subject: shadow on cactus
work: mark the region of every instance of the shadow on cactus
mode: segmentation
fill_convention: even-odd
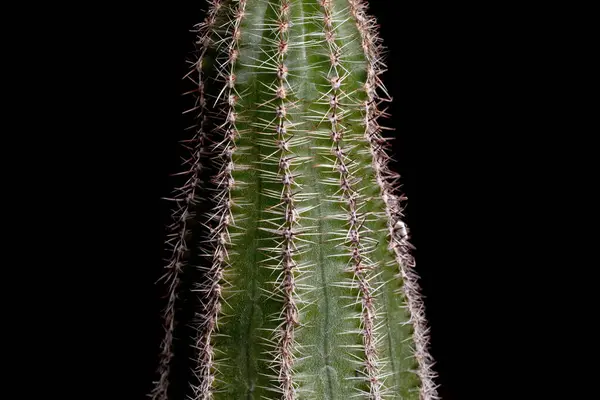
[[[386,102],[391,100],[379,78],[385,67],[375,21],[367,15],[365,0],[211,0],[204,21],[198,25],[197,56],[188,76],[194,83],[195,106],[190,110],[196,121],[194,134],[185,145],[191,152],[181,177],[186,180],[173,197],[176,208],[168,242],[172,253],[162,281],[169,292],[164,312],[165,336],[160,349],[158,377],[150,396],[156,400],[188,398],[196,400],[213,399],[437,399],[432,360],[427,350],[428,333],[406,226],[402,221],[402,197],[397,193],[398,177],[386,166],[389,156],[379,118],[385,116]],[[176,391],[171,383],[180,372],[173,366],[178,358],[177,342],[193,347],[194,358],[177,365],[189,365],[188,388]],[[193,319],[181,309],[193,310]]]

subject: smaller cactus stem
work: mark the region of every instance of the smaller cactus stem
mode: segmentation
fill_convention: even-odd
[[[207,400],[213,398],[212,389],[215,378],[213,370],[214,365],[214,350],[212,344],[212,336],[217,328],[221,307],[221,295],[223,272],[227,265],[229,237],[228,226],[232,223],[230,191],[234,184],[232,173],[233,169],[232,156],[235,150],[235,139],[238,134],[235,124],[236,120],[235,105],[239,96],[235,90],[236,77],[234,72],[234,68],[239,50],[238,46],[240,25],[244,17],[247,0],[238,0],[232,18],[228,23],[227,36],[225,42],[229,56],[226,62],[220,66],[219,79],[223,81],[223,87],[214,104],[222,104],[224,112],[224,123],[214,129],[218,137],[219,132],[224,132],[224,139],[213,146],[214,156],[219,157],[220,169],[215,178],[217,206],[214,212],[209,214],[207,225],[211,227],[209,241],[213,247],[212,255],[212,264],[209,271],[207,280],[196,290],[202,293],[202,309],[198,329],[200,333],[196,341],[195,346],[198,350],[196,377],[200,384],[192,384],[194,400]],[[207,26],[214,24],[216,12],[222,4],[213,0]],[[207,47],[210,43],[209,30],[201,40]]]
[[[157,373],[160,379],[155,382],[152,390],[149,396],[154,400],[167,400],[170,376],[170,367],[173,356],[173,337],[176,324],[175,311],[177,296],[181,281],[181,275],[187,266],[184,255],[189,251],[187,240],[189,234],[188,223],[194,216],[192,208],[196,199],[196,190],[198,186],[202,167],[201,159],[206,150],[207,140],[205,129],[206,118],[204,115],[205,103],[203,81],[201,67],[203,57],[209,46],[209,38],[221,0],[213,0],[205,21],[198,26],[201,47],[197,63],[184,78],[192,79],[191,73],[198,72],[198,88],[194,91],[197,97],[197,105],[184,113],[196,111],[200,121],[194,136],[190,139],[183,141],[184,146],[190,151],[190,157],[185,163],[190,165],[189,169],[175,175],[187,175],[188,179],[182,187],[176,189],[176,196],[172,200],[177,204],[172,216],[173,222],[168,228],[170,232],[167,237],[166,243],[172,251],[166,268],[167,272],[159,279],[168,282],[168,299],[162,315],[165,332],[161,345]]]
[[[324,32],[329,51],[329,57],[331,65],[330,74],[331,89],[329,93],[329,102],[330,110],[328,116],[331,126],[332,151],[335,157],[335,162],[334,166],[340,174],[340,186],[343,199],[347,206],[349,226],[346,236],[347,245],[350,255],[350,267],[348,271],[353,273],[353,286],[358,287],[360,295],[362,310],[361,314],[362,336],[364,356],[364,373],[369,389],[369,400],[382,400],[382,383],[380,379],[379,363],[376,342],[375,313],[373,290],[368,278],[369,271],[375,269],[363,254],[363,245],[360,240],[362,226],[358,212],[360,196],[355,190],[353,184],[356,178],[352,176],[351,168],[347,165],[348,153],[343,144],[343,136],[344,128],[342,124],[344,115],[340,102],[344,97],[343,86],[343,79],[344,71],[340,65],[342,52],[336,41],[334,25],[333,5],[331,0],[319,0],[322,7]]]
[[[378,118],[386,115],[384,110],[378,110],[378,104],[392,99],[380,97],[378,89],[388,97],[386,89],[379,77],[384,71],[385,66],[380,53],[381,49],[380,38],[378,37],[376,21],[372,18],[367,17],[366,11],[367,5],[364,0],[348,0],[350,4],[350,10],[355,20],[361,37],[363,50],[368,61],[365,88],[368,98],[364,105],[366,130],[365,134],[370,143],[377,180],[384,200],[389,221],[390,241],[390,246],[394,251],[399,268],[397,277],[402,279],[403,284],[401,290],[407,301],[414,329],[415,357],[419,365],[417,373],[421,381],[420,394],[420,400],[429,400],[438,399],[437,388],[433,380],[436,375],[432,368],[432,358],[428,350],[429,334],[424,313],[424,305],[421,297],[417,274],[414,270],[415,264],[414,259],[410,253],[412,246],[408,241],[408,233],[406,225],[400,220],[403,216],[400,202],[406,198],[396,196],[393,192],[394,181],[398,179],[398,175],[391,172],[387,165],[389,158],[384,149],[385,140],[381,135],[383,128],[377,122]]]

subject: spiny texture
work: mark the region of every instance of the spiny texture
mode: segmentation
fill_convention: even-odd
[[[402,196],[397,195],[398,177],[387,166],[386,139],[378,120],[387,115],[382,105],[390,100],[380,79],[385,67],[374,18],[368,17],[364,0],[211,0],[205,21],[198,25],[198,54],[188,78],[194,82],[196,104],[191,110],[197,117],[196,133],[187,144],[192,154],[186,174],[189,178],[173,200],[178,204],[173,229],[172,256],[167,267],[169,294],[164,316],[166,334],[161,347],[158,376],[152,396],[154,400],[175,399],[169,384],[173,379],[172,359],[178,356],[173,347],[178,294],[182,280],[192,279],[197,297],[196,336],[188,340],[194,351],[188,396],[192,400],[219,399],[437,399],[432,360],[427,350],[428,333],[406,226],[402,221]]]

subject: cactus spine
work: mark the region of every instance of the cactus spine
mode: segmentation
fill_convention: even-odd
[[[195,339],[194,373],[189,396],[194,400],[215,399],[436,399],[432,361],[427,350],[428,334],[406,227],[402,221],[401,197],[394,193],[398,177],[387,168],[386,142],[377,119],[386,115],[380,106],[389,99],[379,77],[385,68],[374,20],[366,15],[366,3],[361,0],[211,0],[205,21],[198,25],[198,58],[188,76],[195,82],[197,127],[195,136],[186,144],[191,152],[186,183],[178,190],[171,241],[173,253],[167,266],[168,298],[164,316],[166,334],[161,346],[158,379],[151,395],[154,400],[168,400],[178,296],[182,280],[194,278],[198,297]]]

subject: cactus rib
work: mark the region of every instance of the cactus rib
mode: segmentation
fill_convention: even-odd
[[[274,355],[275,369],[279,371],[277,379],[280,383],[282,399],[291,400],[295,398],[292,382],[292,376],[294,329],[298,322],[298,311],[294,296],[296,282],[293,270],[296,265],[293,259],[293,253],[298,249],[293,242],[297,234],[298,214],[293,194],[293,175],[290,168],[294,158],[283,146],[280,150],[279,165],[279,174],[283,187],[280,198],[282,209],[278,214],[283,215],[283,221],[278,227],[276,234],[281,235],[281,244],[274,249],[274,253],[281,258],[277,265],[281,265],[283,277],[277,280],[276,286],[283,296],[283,318],[276,336],[277,344],[277,354]],[[279,41],[276,53],[277,71],[276,92],[278,104],[275,109],[276,119],[276,133],[280,143],[287,139],[287,127],[289,123],[286,119],[287,114],[286,95],[286,71],[285,60],[289,43],[289,2],[283,0],[280,5],[278,12],[276,29]]]
[[[235,150],[235,138],[237,134],[235,125],[236,117],[235,104],[237,96],[235,89],[235,83],[236,77],[234,68],[237,58],[240,25],[245,15],[246,2],[240,0],[232,16],[225,24],[226,37],[221,43],[225,50],[227,57],[218,68],[218,76],[217,81],[222,84],[222,88],[215,100],[215,105],[220,104],[225,115],[223,123],[215,128],[215,131],[225,131],[224,139],[213,145],[212,154],[216,156],[220,168],[214,179],[217,191],[218,207],[210,213],[207,219],[210,226],[209,242],[213,250],[211,264],[207,280],[200,285],[198,290],[202,295],[202,310],[199,330],[200,334],[195,347],[199,349],[197,378],[200,384],[193,384],[194,398],[198,400],[210,398],[212,386],[215,378],[213,370],[214,360],[214,349],[212,343],[212,337],[218,328],[222,304],[221,305],[222,278],[229,259],[228,244],[231,239],[228,227],[233,221],[231,213],[231,195],[230,191],[234,181],[232,174],[233,166],[232,155]],[[215,11],[224,5],[216,2],[212,4]],[[204,42],[210,44],[209,32],[207,31]],[[216,23],[214,14],[209,14],[211,23]]]
[[[333,74],[331,81],[332,87],[329,94],[330,112],[328,116],[331,123],[331,136],[333,144],[333,152],[336,161],[334,167],[339,171],[342,196],[347,205],[347,218],[349,225],[346,238],[350,243],[349,247],[350,269],[353,273],[359,289],[362,303],[362,311],[361,318],[365,359],[365,377],[369,383],[370,399],[377,400],[382,399],[379,365],[376,342],[375,315],[372,292],[373,288],[369,281],[368,271],[374,269],[372,264],[367,264],[363,255],[364,247],[360,239],[363,225],[359,218],[357,199],[359,195],[354,188],[353,182],[356,178],[352,174],[352,169],[347,165],[348,151],[343,144],[344,117],[345,113],[340,104],[345,95],[342,89],[343,62],[341,59],[342,51],[336,42],[336,37],[333,25],[334,18],[332,0],[322,0],[324,33]]]
[[[181,281],[181,275],[188,264],[186,255],[190,253],[189,242],[190,231],[189,222],[193,222],[197,214],[192,210],[198,199],[197,191],[204,166],[201,159],[206,152],[207,140],[205,125],[205,104],[201,63],[204,55],[208,49],[210,44],[208,40],[202,40],[199,57],[193,68],[184,78],[188,78],[195,70],[199,75],[197,93],[198,105],[185,113],[198,110],[197,117],[200,121],[197,126],[197,130],[192,138],[183,142],[191,154],[185,164],[190,164],[188,169],[175,175],[188,176],[186,183],[175,191],[175,198],[167,199],[175,202],[176,206],[172,215],[173,223],[168,227],[170,231],[166,243],[171,251],[165,274],[159,279],[168,282],[168,299],[162,316],[165,333],[162,341],[157,372],[159,379],[155,382],[150,396],[155,400],[168,400],[170,366],[173,355],[173,344],[175,325],[175,311],[178,292]],[[200,36],[204,38],[208,36],[212,28],[221,0],[212,0],[205,23],[199,25]]]
[[[437,387],[433,379],[437,376],[433,370],[433,359],[428,349],[430,338],[418,281],[418,277],[414,270],[415,266],[414,257],[410,254],[411,245],[408,241],[407,227],[402,220],[402,208],[400,204],[405,198],[396,196],[393,192],[398,177],[387,167],[388,157],[382,145],[384,141],[380,133],[382,128],[377,121],[386,112],[378,110],[378,105],[383,101],[391,101],[383,83],[379,77],[386,69],[381,54],[382,47],[375,19],[367,16],[367,2],[363,0],[348,0],[353,15],[362,40],[362,45],[368,62],[367,69],[368,78],[365,87],[369,99],[365,104],[365,116],[366,134],[371,143],[374,165],[383,198],[386,203],[386,210],[389,219],[390,233],[390,245],[395,252],[399,269],[397,276],[403,280],[402,292],[406,297],[414,329],[416,357],[419,364],[418,374],[421,381],[420,398],[426,400],[438,398]],[[387,97],[383,99],[377,91],[379,88]]]

